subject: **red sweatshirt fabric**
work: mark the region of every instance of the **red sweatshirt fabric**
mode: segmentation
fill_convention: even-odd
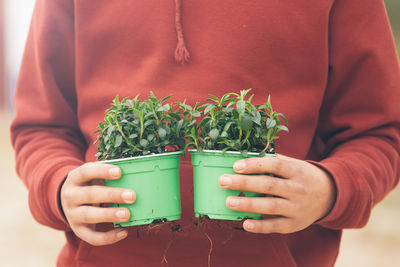
[[[361,228],[367,223],[372,207],[394,188],[399,178],[400,118],[400,77],[399,66],[383,0],[238,1],[182,0],[180,19],[186,46],[190,52],[190,60],[184,65],[175,63],[175,51],[177,44],[175,1],[171,0],[122,1],[118,0],[75,1],[69,0],[37,0],[20,74],[15,101],[16,114],[11,129],[12,141],[16,151],[17,171],[29,190],[29,204],[33,215],[40,223],[66,232],[66,244],[58,257],[58,266],[159,266],[167,247],[166,258],[169,266],[207,266],[210,245],[204,231],[213,239],[211,266],[332,266],[337,258],[342,228]],[[60,210],[58,192],[69,171],[87,161],[95,161],[95,129],[116,94],[133,97],[138,94],[146,98],[151,90],[159,97],[173,94],[172,101],[185,99],[191,104],[212,94],[218,95],[252,87],[256,102],[264,102],[267,95],[271,93],[273,107],[287,116],[291,132],[280,137],[277,153],[312,161],[331,173],[337,187],[336,203],[328,216],[304,230],[293,234],[253,234],[229,229],[229,223],[212,224],[204,230],[193,225],[192,169],[189,161],[182,162],[181,176],[183,219],[179,222],[184,230],[172,233],[169,229],[149,231],[131,228],[128,238],[114,245],[93,247],[82,241],[71,231]],[[111,225],[103,224],[100,229],[110,229]]]

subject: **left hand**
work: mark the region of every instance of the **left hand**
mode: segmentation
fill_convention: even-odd
[[[306,228],[329,213],[334,203],[336,196],[336,187],[330,175],[322,169],[308,162],[288,157],[279,154],[277,157],[266,156],[261,158],[249,158],[235,162],[234,169],[237,174],[222,175],[219,179],[219,185],[223,188],[236,190],[263,193],[268,195],[265,197],[236,197],[232,196],[227,198],[226,204],[229,209],[239,211],[259,213],[267,215],[273,215],[261,220],[253,220],[249,219],[243,222],[243,227],[246,231],[256,233],[292,233]]]

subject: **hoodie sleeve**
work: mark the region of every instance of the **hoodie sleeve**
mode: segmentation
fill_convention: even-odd
[[[11,126],[11,137],[16,155],[16,166],[17,172],[29,190],[29,204],[32,214],[39,223],[58,229],[67,230],[68,226],[60,209],[58,194],[62,184],[69,171],[82,164],[86,145],[77,124],[74,66],[74,35],[73,0],[38,0],[35,7],[16,90],[15,101],[15,110],[16,114]]]
[[[363,227],[367,222],[373,206],[384,198],[398,183],[400,162],[399,156],[400,144],[400,77],[399,64],[383,0],[336,0],[331,11],[329,27],[329,50],[330,70],[326,94],[320,113],[318,133],[326,145],[325,159],[316,164],[328,171],[332,175],[337,187],[337,197],[336,202],[330,214],[317,223],[331,229],[355,228]]]

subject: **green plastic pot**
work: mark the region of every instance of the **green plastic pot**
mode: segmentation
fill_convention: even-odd
[[[233,165],[237,160],[246,158],[239,152],[228,151],[222,154],[222,151],[206,150],[199,152],[196,150],[189,150],[192,156],[192,163],[194,170],[194,211],[197,218],[201,215],[207,215],[210,219],[227,220],[240,221],[247,218],[259,220],[263,218],[263,214],[251,213],[231,210],[226,207],[226,200],[228,196],[236,196],[255,197],[266,196],[263,194],[251,192],[226,189],[221,188],[218,183],[219,177],[224,174],[234,174]],[[248,157],[257,157],[259,153],[248,153]]]
[[[183,152],[171,152],[161,154],[126,158],[126,159],[102,161],[102,163],[112,164],[120,167],[122,172],[121,178],[116,180],[104,180],[106,186],[126,188],[136,191],[136,201],[132,204],[125,204],[111,203],[110,207],[126,207],[130,210],[131,216],[128,222],[115,222],[113,227],[124,227],[150,224],[154,222],[161,222],[179,220],[181,216],[180,182],[179,177],[180,157]]]

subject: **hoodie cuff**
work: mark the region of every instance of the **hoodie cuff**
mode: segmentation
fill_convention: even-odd
[[[330,158],[320,162],[312,161],[307,161],[325,170],[332,178],[336,186],[336,200],[330,212],[325,216],[314,223],[330,229],[342,229],[351,227],[357,219],[359,212],[359,191],[356,180],[352,171],[344,162]]]
[[[59,168],[54,174],[49,185],[49,200],[51,212],[55,215],[59,222],[57,223],[62,223],[65,227],[59,227],[66,231],[70,230],[69,224],[66,218],[62,209],[60,195],[62,186],[70,171],[80,166],[81,165],[70,165]]]

